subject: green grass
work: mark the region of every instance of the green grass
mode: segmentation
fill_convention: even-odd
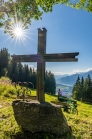
[[[21,131],[14,118],[12,106],[11,105],[12,99],[9,100],[4,98],[4,100],[1,99],[0,104],[2,107],[0,110],[0,139],[10,139],[10,137],[12,134],[16,134],[19,130]]]
[[[71,127],[73,131],[73,133],[76,137],[78,139],[92,139],[92,105],[79,102],[78,103],[78,115],[74,114],[69,114],[64,112],[64,114],[68,122],[68,123]]]
[[[78,107],[77,106],[78,111],[78,115],[64,112],[62,108],[63,113],[65,116],[67,120],[69,126],[71,126],[73,134],[75,135],[76,139],[92,139],[92,106],[91,104],[87,104],[82,102],[77,101]],[[46,100],[48,101],[49,99],[49,103],[51,101],[58,101],[56,97],[46,95]]]
[[[11,139],[11,135],[15,135],[19,133],[22,133],[21,127],[18,126],[14,118],[14,116],[12,106],[12,101],[16,99],[16,93],[15,89],[12,86],[8,87],[10,86],[3,87],[5,86],[0,85],[0,90],[3,90],[0,93],[1,93],[0,98],[0,104],[2,107],[0,109],[0,139]],[[77,102],[78,104],[78,115],[74,114],[70,114],[63,111],[63,108],[62,110],[67,120],[69,126],[71,126],[74,136],[75,134],[76,139],[92,139],[92,106],[91,104],[87,104],[79,102]],[[58,101],[56,96],[52,96],[47,94],[45,94],[45,100],[48,102],[54,101]],[[36,91],[35,90],[31,90],[31,95],[36,95]],[[11,94],[11,91],[8,90],[14,90],[14,93]],[[52,137],[48,138],[47,136],[47,139],[52,139]],[[6,92],[6,95],[3,94]],[[36,135],[36,139],[38,139],[37,137]],[[7,90],[9,91],[4,91]],[[5,89],[2,89],[3,88]]]

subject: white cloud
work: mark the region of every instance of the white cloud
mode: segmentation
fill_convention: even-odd
[[[72,74],[83,72],[86,72],[83,70],[77,69],[73,69]]]
[[[66,73],[60,72],[53,72],[54,75],[64,75]]]
[[[35,66],[33,65],[29,65],[29,67],[33,68]]]
[[[90,68],[83,70],[77,69],[73,69],[72,75],[73,74],[83,72],[87,72],[91,70],[92,70],[92,68]]]
[[[87,72],[91,70],[92,70],[92,68],[88,68],[88,69],[84,71]]]
[[[54,75],[63,75],[68,74],[69,75],[79,73],[83,72],[87,72],[91,70],[92,70],[92,68],[89,68],[84,70],[78,69],[73,69],[73,71],[69,73],[59,72],[53,72]]]
[[[38,69],[33,65],[28,65],[28,66],[36,71]]]

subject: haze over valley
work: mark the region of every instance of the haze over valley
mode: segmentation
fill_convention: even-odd
[[[87,72],[82,72],[74,74],[68,75],[69,74],[61,75],[55,75],[56,83],[56,95],[57,93],[59,88],[63,91],[66,96],[69,95],[67,96],[71,96],[72,91],[73,87],[73,86],[76,82],[78,75],[80,78],[80,80],[83,76],[84,80],[88,75],[89,74],[92,79],[92,70],[91,70]]]

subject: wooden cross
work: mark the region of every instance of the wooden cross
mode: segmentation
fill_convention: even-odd
[[[74,57],[80,54],[78,52],[74,53],[62,53],[46,54],[46,35],[47,31],[44,27],[41,31],[40,27],[38,30],[38,50],[37,54],[29,55],[12,55],[12,59],[17,62],[37,62],[37,97],[38,101],[43,102],[45,101],[44,87],[45,83],[45,62],[72,62],[76,61],[74,62],[78,61],[78,59]]]

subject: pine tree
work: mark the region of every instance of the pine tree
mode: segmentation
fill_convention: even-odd
[[[23,66],[20,62],[18,65],[18,81],[20,82],[24,82],[24,73]]]
[[[92,99],[92,83],[90,75],[89,74],[85,80],[85,99]]]
[[[79,100],[80,100],[81,96],[81,90],[80,77],[78,76],[75,84],[73,88],[73,93],[72,91],[73,95],[73,98]]]
[[[56,82],[54,77],[54,73],[53,75],[50,71],[48,72],[46,72],[45,75],[45,91],[51,93],[53,96],[55,94],[56,90]]]
[[[88,75],[86,79],[85,77],[85,81],[83,77],[82,77],[80,82],[80,78],[78,77],[75,84],[74,84],[72,92],[73,94],[73,98],[79,100],[80,100],[80,98],[84,99],[85,101],[85,99],[92,100],[92,81],[90,75]]]
[[[25,64],[24,67],[24,78],[25,82],[28,82],[30,77],[30,72],[28,67],[29,66]]]
[[[81,98],[83,99],[85,95],[84,82],[84,78],[82,76],[80,84],[81,94]]]
[[[19,81],[18,78],[18,74],[19,76],[18,71],[18,67],[16,62],[14,61],[12,61],[11,64],[11,70],[12,68],[10,75],[11,80],[12,78],[12,82],[18,82]]]
[[[3,76],[7,76],[8,72],[8,66],[10,59],[10,54],[8,53],[8,49],[4,48],[2,50],[1,48],[0,55],[0,77]]]

